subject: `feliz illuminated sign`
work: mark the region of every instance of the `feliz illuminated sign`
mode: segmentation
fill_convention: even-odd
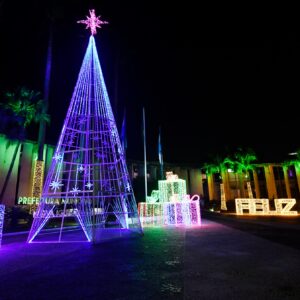
[[[298,212],[290,209],[296,204],[296,199],[288,199],[284,198],[278,199],[274,199],[275,210],[270,210],[269,199],[260,199],[240,198],[235,199],[236,213],[238,215],[243,215],[245,210],[251,215],[284,215],[291,216],[298,215]]]

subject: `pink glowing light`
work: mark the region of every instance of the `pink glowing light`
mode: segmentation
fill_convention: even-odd
[[[100,18],[101,16],[96,17],[95,10],[93,9],[91,10],[89,10],[90,16],[91,17],[87,16],[86,15],[87,19],[85,20],[81,20],[76,22],[79,23],[87,24],[86,29],[90,28],[92,36],[93,34],[94,36],[97,32],[96,28],[101,28],[101,25],[104,24],[109,24],[107,23],[109,22],[100,20]]]

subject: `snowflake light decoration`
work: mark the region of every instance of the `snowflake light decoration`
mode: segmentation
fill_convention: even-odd
[[[82,191],[79,189],[78,188],[76,185],[70,192],[74,194],[74,195],[78,194],[78,192]]]
[[[88,182],[85,186],[90,190],[93,185],[91,182]]]
[[[83,166],[84,165],[81,165],[77,167],[77,169],[80,173],[81,172],[85,170]]]
[[[55,193],[57,190],[58,189],[62,186],[64,185],[60,182],[62,181],[52,181],[50,184],[51,189],[54,190]]]
[[[94,36],[97,32],[96,28],[101,28],[101,25],[104,24],[109,24],[107,23],[109,22],[100,20],[100,18],[101,16],[96,17],[95,10],[93,9],[91,10],[89,10],[90,16],[91,17],[87,16],[86,15],[87,19],[85,20],[81,20],[76,22],[79,23],[87,24],[86,29],[90,28],[92,36],[93,34]]]
[[[62,159],[62,155],[60,153],[56,153],[54,157],[52,158],[57,161],[58,161]]]

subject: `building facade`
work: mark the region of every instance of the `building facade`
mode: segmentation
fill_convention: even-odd
[[[295,198],[299,204],[300,200],[300,170],[295,166],[286,166],[276,163],[257,164],[254,170],[249,172],[249,178],[241,178],[241,174],[232,173],[230,169],[222,173],[210,174],[205,174],[204,170],[200,167],[189,165],[164,163],[164,172],[172,171],[182,179],[186,180],[187,188],[187,193],[191,195],[198,194],[200,198],[208,202],[213,200],[220,201],[221,197],[221,191],[220,184],[224,183],[224,194],[226,201],[232,200],[239,197],[249,198],[249,186],[251,187],[251,191],[254,198],[266,198],[270,199],[279,198]],[[37,157],[38,146],[36,142],[30,141],[24,141],[18,150],[7,185],[3,198],[3,204],[9,207],[16,205],[21,197],[37,197],[33,193],[32,187],[34,180],[34,176],[35,164]],[[18,142],[7,139],[5,135],[0,135],[0,191],[2,191]],[[144,162],[135,160],[127,159],[127,166],[132,182],[137,202],[145,202],[145,189]],[[147,177],[148,195],[150,195],[152,190],[157,190],[160,178],[160,166],[158,162],[147,162]],[[45,145],[44,150],[44,180],[52,159],[55,147],[51,145]]]
[[[20,198],[35,198],[36,196],[32,190],[35,173],[35,167],[38,151],[38,146],[36,142],[25,140],[18,149],[13,165],[11,165],[15,150],[18,146],[18,142],[7,139],[5,135],[0,135],[0,189],[2,190],[6,179],[9,168],[12,167],[12,171],[9,177],[3,198],[3,202],[8,208],[18,204]],[[201,180],[202,177],[201,170],[182,165],[164,163],[164,171],[172,171],[187,181],[188,193],[203,195]],[[132,182],[137,202],[141,202],[145,201],[145,189],[144,162],[127,159],[127,166]],[[158,162],[147,162],[147,183],[149,196],[153,189],[157,189],[158,180],[160,179],[160,166]],[[44,170],[43,179],[45,179],[49,167],[56,147],[52,145],[45,145],[44,150]]]

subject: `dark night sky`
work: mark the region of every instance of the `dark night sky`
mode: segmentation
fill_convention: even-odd
[[[165,161],[172,162],[202,163],[215,153],[232,152],[238,146],[254,148],[261,162],[281,161],[290,152],[300,147],[299,134],[299,72],[300,68],[299,33],[299,20],[294,7],[283,7],[239,6],[223,6],[203,4],[196,1],[142,1],[16,1],[0,0],[1,5],[0,12],[0,94],[21,85],[42,91],[43,85],[49,23],[48,14],[55,15],[52,76],[50,102],[51,124],[47,131],[47,141],[56,144],[88,42],[89,33],[84,26],[75,23],[89,13],[88,9],[95,8],[97,14],[110,23],[104,27],[95,38],[109,94],[120,128],[124,106],[127,112],[128,158],[143,159],[141,129],[142,106],[146,108],[148,160],[157,160],[157,144],[158,126],[162,126],[162,141]],[[36,128],[30,128],[30,138],[36,138]],[[116,78],[118,78],[118,101],[116,110]]]

